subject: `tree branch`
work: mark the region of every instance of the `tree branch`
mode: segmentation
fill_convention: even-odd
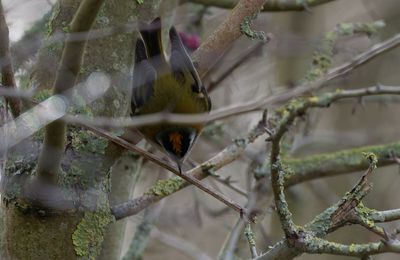
[[[369,190],[369,186],[366,180],[367,174],[373,170],[376,166],[376,157],[369,154],[370,162],[370,166],[367,172],[349,194],[354,194],[355,197],[351,198],[346,195],[346,199],[342,200],[334,211],[325,211],[329,218],[321,214],[313,220],[317,223],[314,230],[307,226],[304,229],[294,224],[284,194],[284,182],[283,175],[289,170],[281,163],[280,156],[280,143],[283,136],[297,117],[303,115],[309,108],[316,107],[328,107],[332,103],[341,99],[380,94],[400,94],[400,87],[395,88],[383,89],[379,86],[376,87],[327,93],[317,97],[312,97],[290,103],[280,112],[280,118],[276,123],[276,127],[274,133],[271,137],[272,146],[270,155],[271,171],[271,179],[275,203],[282,227],[285,233],[286,240],[276,245],[277,247],[281,248],[282,244],[288,247],[296,247],[293,249],[283,248],[283,251],[269,250],[270,254],[268,257],[268,251],[261,259],[276,259],[277,254],[282,259],[287,259],[297,255],[301,252],[318,253],[328,253],[348,255],[369,255],[377,252],[374,244],[360,245],[356,245],[359,250],[351,252],[352,246],[341,245],[324,240],[317,239],[326,235],[328,231],[332,231],[337,228],[350,221],[355,221],[350,212],[354,213],[355,209],[361,200]],[[327,220],[329,224],[329,228],[320,226],[321,223],[326,223]],[[394,248],[393,251],[397,252],[398,249]],[[286,258],[282,258],[282,254],[284,254]],[[360,220],[356,223],[362,224]],[[377,249],[381,250],[382,246]],[[355,214],[359,213],[355,210]],[[388,240],[384,243],[388,244]],[[373,249],[369,250],[371,246]]]
[[[137,260],[142,259],[145,250],[148,244],[149,239],[152,231],[158,219],[160,214],[163,207],[162,201],[157,204],[152,205],[145,210],[144,216],[141,222],[136,228],[134,236],[129,246],[129,248],[122,259],[123,260]]]
[[[160,231],[156,228],[153,231],[152,236],[164,244],[172,247],[188,256],[192,259],[197,260],[211,260],[212,258],[206,254],[203,250],[196,247],[195,245],[191,244],[185,240],[172,235],[167,234]]]
[[[300,96],[322,88],[329,81],[344,75],[384,53],[396,48],[400,45],[400,33],[384,41],[373,46],[365,52],[361,53],[348,62],[346,62],[328,71],[325,75],[313,82],[297,86],[293,89],[282,92],[272,96],[264,97],[248,102],[240,104],[236,104],[211,111],[211,113],[207,113],[192,115],[188,115],[164,113],[159,113],[135,117],[134,119],[130,118],[117,118],[113,119],[97,117],[92,119],[88,118],[68,116],[64,118],[69,122],[90,125],[100,127],[112,127],[116,128],[125,127],[135,127],[158,122],[185,123],[195,123],[209,121],[213,121],[262,109],[267,106],[275,106],[283,103],[292,98]],[[202,55],[201,51],[198,55]]]
[[[285,134],[296,118],[304,114],[310,107],[327,107],[334,102],[341,99],[359,97],[372,95],[393,94],[400,94],[400,87],[395,87],[383,88],[379,86],[353,90],[338,91],[333,93],[327,93],[317,97],[311,97],[304,100],[295,101],[286,106],[282,112],[281,110],[281,117],[277,123],[274,135],[271,136],[272,144],[270,157],[271,173],[271,179],[275,202],[282,226],[287,237],[291,237],[297,234],[296,228],[291,218],[291,214],[288,208],[283,191],[284,175],[285,171],[287,171],[282,164],[280,158],[280,143],[283,136]]]
[[[388,144],[373,146],[368,146],[328,153],[308,156],[303,158],[283,158],[282,160],[284,165],[288,166],[292,170],[288,174],[284,176],[285,180],[285,186],[287,187],[311,180],[323,177],[335,176],[341,174],[345,174],[362,170],[368,167],[368,162],[366,162],[362,154],[365,153],[372,153],[376,155],[378,159],[378,167],[392,165],[397,163],[394,157],[400,157],[400,142],[397,142]],[[267,161],[257,170],[257,177],[268,176],[270,175],[269,161]]]
[[[381,211],[377,211],[371,212],[370,218],[374,221],[378,223],[383,222],[389,222],[393,221],[398,220],[400,219],[400,209],[393,209],[391,210]]]
[[[103,130],[94,128],[83,124],[83,126],[97,134],[128,150],[138,153],[145,158],[150,161],[170,171],[178,176],[174,181],[176,185],[184,184],[186,180],[186,182],[195,186],[210,195],[217,199],[229,207],[241,214],[243,213],[243,208],[238,204],[218,191],[214,190],[202,183],[195,177],[191,175],[186,172],[182,172],[182,173],[168,163],[154,155],[136,146],[121,138],[113,136],[113,135]],[[158,190],[154,192],[156,193],[160,192],[164,193],[165,191]],[[162,187],[163,190],[165,187]],[[170,187],[166,187],[168,189]]]
[[[111,211],[117,220],[136,214],[153,203],[154,203],[188,186],[188,183],[177,177],[173,177],[166,180],[160,181],[157,183],[141,196],[139,197],[121,204],[112,206]],[[186,174],[198,180],[205,179],[210,171],[215,171],[230,163],[239,157],[244,151],[248,144],[252,143],[254,140],[265,132],[264,127],[265,122],[262,120],[257,127],[256,127],[245,137],[236,139],[233,143],[215,156],[207,161],[187,172]]]
[[[66,123],[62,120],[57,120],[46,126],[44,144],[39,159],[37,169],[37,175],[50,183],[57,183],[58,172],[65,148],[66,128]],[[86,37],[81,41],[68,41],[65,43],[59,67],[53,87],[53,94],[60,94],[64,93],[75,85],[76,80],[81,67],[82,60],[86,42]],[[80,5],[70,25],[69,29],[71,33],[76,33],[85,32],[87,35],[104,1],[105,0],[84,0]]]
[[[210,92],[214,91],[228,76],[232,74],[233,71],[245,63],[246,61],[255,56],[255,55],[261,48],[264,44],[263,42],[257,41],[257,42],[241,53],[240,52],[240,57],[239,57],[231,64],[226,64],[230,66],[216,79],[215,80],[211,80],[207,87],[207,91]]]
[[[218,60],[233,42],[242,35],[241,29],[241,25],[245,18],[251,16],[261,10],[262,7],[266,0],[240,0],[231,11],[229,15],[205,41],[193,54],[193,59],[197,66],[200,77],[204,77],[208,70],[213,67]]]

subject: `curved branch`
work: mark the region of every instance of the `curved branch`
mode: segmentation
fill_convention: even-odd
[[[304,114],[309,108],[316,107],[329,107],[332,103],[341,99],[359,97],[372,95],[393,94],[400,94],[400,87],[386,89],[376,86],[377,87],[343,91],[337,91],[333,93],[327,93],[317,97],[312,97],[290,103],[281,112],[281,117],[277,123],[274,134],[271,138],[272,145],[270,157],[271,169],[271,179],[275,203],[282,227],[285,233],[286,240],[282,243],[288,247],[294,246],[298,251],[292,249],[288,250],[283,246],[283,252],[278,252],[270,250],[271,255],[279,255],[288,253],[290,257],[301,252],[320,253],[327,253],[342,254],[339,252],[348,252],[352,246],[340,245],[316,238],[325,236],[329,230],[333,230],[338,227],[349,221],[348,216],[349,210],[353,211],[369,189],[366,179],[367,174],[376,166],[376,157],[371,155],[371,164],[369,170],[349,194],[355,197],[354,198],[346,196],[341,202],[335,206],[334,211],[328,210],[318,216],[314,220],[318,233],[308,231],[313,225],[309,226],[304,230],[293,223],[292,217],[285,198],[283,176],[287,170],[281,163],[280,156],[280,144],[282,138],[296,118]],[[357,251],[358,255],[374,254],[376,251],[369,251],[361,245],[357,245],[364,251]],[[329,227],[320,227],[318,223],[325,223],[329,223]],[[268,258],[268,252],[261,259],[275,259],[273,258]],[[329,219],[324,215],[329,214]],[[282,247],[281,243],[276,246]],[[393,251],[397,252],[395,248]]]

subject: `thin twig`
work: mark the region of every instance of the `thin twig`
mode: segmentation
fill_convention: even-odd
[[[313,248],[312,243],[317,243],[315,240],[315,234],[310,234],[298,227],[294,225],[284,194],[284,183],[283,174],[285,170],[280,160],[280,142],[283,136],[297,117],[303,115],[310,107],[327,107],[332,103],[341,99],[380,94],[400,94],[400,87],[393,89],[383,89],[379,86],[376,87],[352,90],[340,91],[324,94],[318,97],[314,97],[308,98],[295,104],[291,104],[286,107],[288,113],[284,113],[277,123],[275,133],[271,139],[272,145],[270,157],[271,169],[271,179],[275,203],[280,220],[287,239],[288,246],[293,246],[300,251],[292,250],[287,252],[293,257],[301,252],[322,253],[328,253],[348,255],[363,255],[370,254],[376,250],[376,245],[372,243],[367,245],[356,245],[348,246],[335,244],[325,240],[318,240],[320,245]],[[338,205],[336,210],[329,213],[329,220],[330,225],[328,229],[319,227],[314,232],[319,231],[318,237],[325,236],[327,231],[333,230],[349,221],[355,220],[352,214],[357,214],[354,210],[369,190],[370,186],[367,182],[367,176],[376,167],[377,161],[375,155],[369,154],[370,166],[355,187],[349,193],[351,196],[346,195],[346,199],[342,200]],[[282,254],[274,250],[270,250],[271,255]],[[268,254],[259,259],[268,259]],[[360,252],[354,249],[355,246],[360,248]],[[399,248],[394,248],[393,251],[397,252]],[[352,252],[351,246],[357,253]],[[321,218],[316,221],[321,222]],[[385,248],[383,251],[389,249]]]
[[[327,234],[332,232],[344,225],[353,223],[355,211],[357,206],[368,192],[371,187],[367,181],[367,177],[375,167],[376,161],[369,165],[370,166],[357,183],[341,200],[334,205],[330,207],[314,218],[314,220],[304,226],[304,229],[299,232],[297,237],[292,237],[281,241],[275,244],[270,250],[256,258],[257,260],[264,259],[273,259],[275,260],[292,259],[304,252],[313,253],[318,253],[310,251],[305,243],[306,240],[315,239],[315,237],[324,238]],[[339,249],[343,249],[343,255],[352,255],[347,253],[351,247],[360,255],[368,253],[367,250],[379,250],[379,252],[384,252],[389,248],[383,248],[376,243],[364,244],[354,244],[351,246],[342,245],[337,243],[336,244],[320,239],[316,243],[320,242],[324,245],[313,246],[320,247],[327,246],[323,249],[325,253],[333,253],[334,250],[337,254]],[[288,241],[299,239],[297,238],[305,239],[296,244]],[[294,245],[303,248],[295,248]],[[321,223],[325,223],[322,228]],[[309,229],[313,233],[309,234]]]
[[[348,62],[346,62],[332,69],[321,78],[311,83],[305,85],[301,85],[289,90],[267,97],[263,97],[257,100],[214,110],[209,113],[193,115],[181,115],[165,113],[160,113],[149,115],[135,117],[135,119],[127,118],[123,118],[110,120],[109,118],[100,118],[92,119],[76,117],[66,117],[65,120],[75,123],[79,122],[100,127],[131,127],[144,125],[162,121],[177,123],[193,123],[211,121],[217,120],[235,115],[252,112],[263,108],[268,105],[271,106],[281,104],[290,99],[322,88],[330,81],[344,75],[353,70],[377,57],[383,53],[390,51],[400,45],[400,33],[383,42],[376,44],[366,51],[358,55]]]
[[[224,178],[222,176],[215,174],[211,174],[210,172],[211,177],[213,177],[210,181],[214,180],[222,184],[231,189],[239,194],[243,196],[247,196],[247,192],[243,189],[240,187],[233,184],[234,181],[231,180],[231,176]],[[198,163],[194,161],[189,158],[189,162],[193,168],[199,165]],[[217,186],[216,184],[215,186]],[[212,186],[212,183],[211,184]]]
[[[206,254],[204,252],[193,245],[187,242],[187,241],[163,232],[159,231],[158,229],[154,228],[152,234],[152,236],[161,242],[178,250],[190,256],[194,259],[199,260],[211,260],[212,258]]]
[[[150,236],[155,224],[158,219],[164,204],[162,200],[160,202],[149,207],[145,210],[144,216],[140,224],[136,228],[136,230],[131,242],[128,250],[122,259],[123,260],[137,260],[142,259],[144,251],[148,243]]]
[[[277,0],[273,1],[267,1],[262,7],[261,11],[266,12],[302,11],[306,10],[308,12],[310,7],[314,7],[320,5],[334,1],[335,0],[312,0],[314,1],[306,0],[302,1],[296,0]],[[206,6],[212,6],[222,8],[233,8],[236,4],[238,0],[185,0],[185,2],[189,2],[199,4]]]
[[[210,92],[214,91],[228,76],[232,74],[232,72],[252,57],[255,55],[252,55],[262,48],[261,47],[265,44],[263,42],[257,41],[257,42],[253,44],[250,48],[243,51],[240,55],[236,60],[236,61],[231,64],[230,65],[217,79],[213,80],[211,80],[206,89]]]
[[[249,245],[250,250],[251,254],[251,258],[253,259],[257,257],[258,257],[258,255],[256,247],[255,237],[254,232],[253,232],[251,227],[251,223],[247,223],[245,229],[244,234],[245,232],[245,236]]]
[[[274,134],[271,139],[272,144],[270,157],[271,173],[271,179],[275,203],[280,220],[286,236],[288,238],[296,235],[296,228],[292,220],[291,215],[286,202],[284,192],[284,180],[283,175],[285,171],[280,158],[280,143],[283,136],[288,130],[290,125],[292,125],[295,119],[305,113],[310,107],[326,107],[336,101],[341,99],[358,97],[363,96],[389,94],[400,94],[400,87],[386,89],[385,87],[377,86],[368,88],[360,89],[339,91],[332,93],[327,93],[317,97],[312,97],[304,100],[304,101],[294,105],[288,105],[287,108],[288,113],[284,114],[277,124]]]
[[[188,175],[199,180],[209,176],[208,171],[211,170],[215,171],[230,163],[239,157],[244,151],[248,144],[252,143],[260,136],[265,133],[264,130],[264,125],[260,123],[245,137],[237,139],[234,142],[212,158],[198,166],[187,172],[186,175]],[[143,195],[137,198],[118,205],[113,206],[111,209],[112,213],[117,220],[136,214],[151,204],[156,202],[186,187],[188,183],[179,183],[171,190],[164,194],[155,194],[151,189]],[[174,181],[173,179],[169,179],[169,181]]]
[[[232,184],[232,180],[231,182],[229,178],[230,177],[223,179],[219,176],[216,176],[214,179],[218,182],[233,190],[234,191],[243,196],[247,196],[248,195],[246,191],[240,187]]]
[[[183,123],[187,124],[191,123],[208,122],[218,120],[232,116],[255,111],[261,109],[266,105],[276,105],[288,100],[289,99],[317,89],[313,83],[310,88],[302,87],[298,90],[294,89],[294,90],[275,95],[270,97],[266,97],[253,102],[236,105],[214,110],[209,115],[208,113],[192,115],[182,114],[176,114],[165,112],[156,113],[148,115],[138,116],[131,118],[126,117],[118,118],[101,117],[91,118],[80,116],[68,116],[64,117],[64,120],[69,123],[90,125],[103,128],[118,128],[137,127],[161,122],[170,123]],[[387,88],[392,88],[395,90],[399,86],[381,86]]]
[[[33,97],[34,93],[33,91],[21,90],[15,88],[11,88],[5,87],[6,86],[0,84],[0,96],[15,98],[21,98],[30,100]]]
[[[121,118],[117,119],[96,117],[92,119],[83,117],[67,116],[63,118],[68,122],[101,127],[102,128],[112,127],[121,128],[138,126],[162,121],[169,122],[193,123],[198,122],[210,121],[257,110],[269,105],[276,105],[288,100],[289,99],[320,88],[326,83],[323,78],[321,80],[306,86],[300,86],[288,91],[269,97],[262,98],[258,100],[212,111],[210,114],[189,115],[182,115],[163,113],[134,117],[136,119],[128,118]],[[398,46],[400,43],[400,34],[391,38],[386,41],[373,46],[373,47],[354,58],[353,61],[347,62],[333,69],[326,75],[326,79],[331,80],[348,72],[367,61],[372,59],[380,54]]]
[[[224,244],[221,249],[219,255],[218,259],[223,260],[229,260],[234,259],[234,252],[237,246],[238,241],[243,230],[245,226],[245,222],[243,218],[238,218],[235,224],[231,229],[230,232],[226,238]]]
[[[129,150],[137,153],[141,155],[148,160],[170,171],[176,175],[180,177],[189,183],[197,187],[220,201],[229,207],[241,214],[243,213],[243,208],[238,204],[229,198],[222,194],[214,190],[202,183],[197,179],[189,174],[184,172],[181,173],[174,167],[160,158],[132,144],[103,130],[84,125],[84,127],[105,138]]]

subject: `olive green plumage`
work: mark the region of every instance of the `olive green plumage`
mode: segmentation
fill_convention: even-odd
[[[161,35],[161,21],[157,17],[152,23],[144,25],[140,25],[141,38],[138,38],[135,51],[135,62],[133,76],[133,84],[131,104],[132,110],[132,116],[150,114],[165,111],[173,113],[190,114],[209,112],[211,108],[211,102],[206,90],[201,81],[196,70],[179,37],[174,27],[170,27],[169,35],[171,46],[171,53],[170,58],[167,62],[162,48]],[[203,123],[191,124],[180,124],[160,123],[141,127],[138,129],[151,143],[161,147],[172,159],[178,163],[179,168],[190,150],[201,131],[204,125]]]

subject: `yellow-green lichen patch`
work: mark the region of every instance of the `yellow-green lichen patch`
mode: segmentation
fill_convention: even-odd
[[[371,166],[373,169],[377,168],[378,159],[376,155],[372,152],[363,152],[364,157],[368,160],[371,165]]]
[[[99,255],[107,226],[114,221],[114,218],[109,210],[100,210],[93,212],[86,212],[84,216],[78,225],[76,230],[72,235],[72,239],[76,254],[84,259],[95,259]]]
[[[255,12],[253,15],[247,16],[244,18],[240,25],[240,29],[241,33],[253,40],[260,40],[265,43],[268,39],[264,32],[262,31],[256,31],[251,28],[252,24],[252,21],[256,19],[258,15],[259,12]]]
[[[41,102],[52,96],[52,91],[49,89],[43,89],[36,93],[34,97],[33,96],[33,100],[37,102]]]
[[[58,2],[54,5],[51,16],[50,17],[46,26],[47,27],[47,31],[46,36],[48,37],[52,35],[54,30],[53,29],[53,21],[57,18],[61,11],[61,4],[62,3]]]
[[[177,191],[183,187],[185,183],[185,182],[182,178],[178,177],[174,177],[166,180],[159,180],[152,186],[148,192],[148,194],[153,194],[157,196],[167,196]]]
[[[213,122],[206,125],[202,132],[202,136],[204,136],[215,139],[218,140],[216,139],[222,138],[225,132],[224,131],[224,123],[223,125],[222,121],[215,121],[217,122]]]
[[[370,219],[373,214],[376,219],[376,216],[380,216],[381,215],[377,214],[378,212],[377,210],[368,208],[369,207],[365,207],[361,201],[358,206],[355,209],[357,213],[358,216],[362,219],[366,220]],[[377,220],[384,221],[384,217],[382,216]]]
[[[385,22],[381,20],[365,23],[360,22],[354,23],[339,23],[337,26],[337,31],[342,35],[352,35],[356,33],[364,33],[368,35],[369,36],[373,35],[377,33],[379,29],[381,29],[385,26]]]
[[[71,131],[71,139],[72,145],[75,150],[79,152],[87,152],[91,153],[104,154],[107,146],[107,142],[105,139],[101,138],[98,137],[91,132],[86,130],[81,130],[79,129],[75,131]]]
[[[377,33],[379,29],[383,28],[386,24],[382,21],[376,21],[371,23],[342,23],[338,24],[334,30],[327,32],[322,40],[321,46],[318,51],[315,51],[312,57],[312,64],[310,70],[306,73],[305,80],[307,82],[312,82],[320,78],[327,73],[333,62],[332,62],[334,54],[333,51],[335,43],[338,37],[345,35],[345,36],[357,34],[365,34],[369,36],[373,35]],[[307,4],[306,0],[301,0],[302,4]]]
[[[212,176],[217,177],[218,175],[216,174],[215,165],[211,163],[206,163],[202,165],[201,166],[202,172]]]

